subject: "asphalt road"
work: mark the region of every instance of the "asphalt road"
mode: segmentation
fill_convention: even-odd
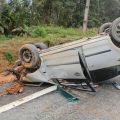
[[[53,92],[51,93],[38,98],[31,101],[15,108],[8,111],[0,114],[0,120],[47,120],[120,120],[120,91],[115,89],[113,86],[107,85],[102,85],[96,93],[85,92],[81,91],[69,90],[73,94],[79,98],[79,101],[77,102],[71,103],[73,102],[68,102],[65,98],[58,93],[57,92]],[[7,103],[18,99],[18,97],[23,97],[29,94],[31,94],[43,88],[34,88],[36,87],[31,88],[27,87],[25,93],[21,95],[14,96],[15,99],[13,100],[13,97],[11,96],[5,96],[4,98],[0,98],[0,106],[1,106]],[[119,80],[119,78],[117,78],[115,79]]]

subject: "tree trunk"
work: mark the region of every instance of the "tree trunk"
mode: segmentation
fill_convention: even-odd
[[[88,20],[89,10],[90,4],[90,0],[86,0],[86,5],[84,14],[83,27],[83,32],[86,32],[87,28]]]

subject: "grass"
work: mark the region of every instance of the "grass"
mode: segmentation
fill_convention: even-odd
[[[67,42],[83,38],[84,37],[88,37],[95,36],[97,34],[97,30],[96,28],[92,29],[87,29],[89,30],[85,33],[82,32],[82,29],[72,28],[67,28],[56,26],[47,26],[43,25],[41,26],[34,26],[27,28],[29,27],[25,28],[28,29],[25,31],[29,31],[29,32],[31,35],[31,37],[30,37],[26,35],[22,36],[24,37],[20,37],[14,36],[15,37],[9,36],[7,37],[3,35],[0,35],[0,44],[2,44],[12,42],[14,41],[15,43],[19,42],[19,41],[23,43],[30,42],[39,42],[37,41],[48,42],[49,40],[50,45],[55,45],[60,43],[61,42]]]
[[[6,59],[9,63],[10,64],[12,64],[14,62],[13,57],[13,56],[10,52],[7,51],[3,52],[3,53]]]
[[[96,35],[97,34],[97,30],[96,28],[92,29],[87,29],[89,30],[85,33],[82,32],[82,29],[72,28],[67,28],[55,26],[47,26],[43,25],[41,26],[33,26],[29,28],[27,28],[27,32],[28,30],[31,34],[31,36],[24,35],[23,37],[14,36],[9,36],[7,37],[3,35],[0,35],[0,72],[5,68],[13,63],[18,57],[18,52],[20,48],[23,44],[29,43],[42,42],[49,44],[49,46],[53,46],[61,43],[72,42],[70,41],[78,40],[84,37],[91,37]],[[5,54],[6,50],[8,52]],[[3,68],[3,64],[4,62],[4,66]]]

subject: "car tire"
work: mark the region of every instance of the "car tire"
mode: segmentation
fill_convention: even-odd
[[[100,26],[102,27],[99,28],[99,33],[98,31],[99,34],[104,33],[109,33],[110,28],[112,24],[113,23],[109,22],[107,23],[106,23]]]
[[[40,59],[38,50],[34,45],[30,44],[26,44],[22,46],[19,52],[19,58],[22,63],[22,65],[26,68],[34,68],[38,66],[40,66],[41,62],[41,59]]]
[[[120,47],[120,17],[116,19],[115,19],[112,24],[110,30],[110,36],[113,42],[119,47]]]
[[[48,47],[46,44],[42,43],[35,43],[34,45],[39,49],[41,50],[49,48]]]

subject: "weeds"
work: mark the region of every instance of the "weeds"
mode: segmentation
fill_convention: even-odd
[[[32,36],[35,37],[44,37],[42,38],[46,37],[47,33],[44,27],[39,26],[35,28],[32,32]]]
[[[12,64],[14,61],[12,53],[8,52],[5,52],[3,53],[6,59],[9,63],[10,64]]]
[[[1,41],[9,40],[13,37],[11,36],[0,35],[0,41]]]

